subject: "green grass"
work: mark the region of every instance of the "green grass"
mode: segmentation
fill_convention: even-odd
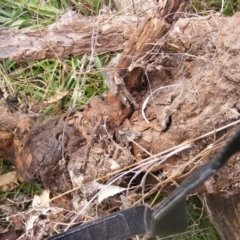
[[[188,8],[188,12],[189,12],[202,15],[202,14],[205,15],[209,13],[209,11],[220,12],[221,12],[222,9],[222,14],[230,16],[239,11],[240,9],[240,0],[230,0],[224,1],[225,3],[222,7],[222,0],[207,0],[205,1],[191,0]]]
[[[41,184],[37,184],[22,182],[19,181],[19,186],[13,190],[8,192],[3,192],[0,187],[0,202],[4,200],[5,198],[9,198],[14,200],[20,196],[25,196],[26,198],[30,198],[34,196],[35,194],[39,194],[42,190],[43,188]],[[2,159],[0,159],[0,175],[7,173],[11,171],[14,171],[14,168],[9,161],[6,161]]]
[[[8,0],[1,0],[0,5],[0,24],[6,28],[16,29],[20,28],[24,28],[35,29],[49,24],[55,22],[60,15],[64,10],[68,6],[67,1],[48,1],[44,4],[40,3],[44,1],[33,0],[29,1],[30,0],[16,0],[12,1]]]
[[[50,97],[67,90],[69,91],[69,95],[64,98],[54,105],[47,107],[44,111],[45,114],[55,114],[60,110],[66,110],[70,103],[73,102],[73,107],[77,108],[83,106],[92,96],[106,92],[106,86],[104,80],[103,67],[109,59],[109,55],[94,55],[94,61],[90,62],[87,56],[80,56],[67,59],[55,60],[46,60],[21,63],[17,63],[10,60],[0,61],[1,87],[5,87],[10,94],[17,93],[20,102],[26,103],[31,107],[36,105],[41,102],[49,99]],[[105,1],[101,0],[86,1],[51,0],[47,1],[31,0],[0,0],[0,23],[1,27],[12,29],[35,29],[43,27],[54,22],[66,11],[70,8],[75,10],[85,15],[89,15],[97,14],[99,9]]]
[[[7,28],[16,29],[25,28],[32,29],[36,29],[50,24],[56,21],[63,13],[69,9],[72,9],[84,15],[97,15],[99,10],[104,3],[109,2],[105,0],[49,0],[48,1],[44,0],[0,0],[0,26]]]
[[[0,73],[7,89],[9,93],[17,93],[20,101],[26,103],[31,107],[38,104],[43,101],[47,101],[50,97],[67,90],[69,91],[69,96],[67,96],[57,103],[54,107],[64,110],[68,107],[71,98],[74,104],[73,108],[83,106],[93,95],[105,93],[106,89],[103,72],[103,66],[107,60],[108,56],[95,55],[94,60],[89,70],[89,61],[85,58],[86,60],[82,61],[82,56],[69,59],[57,60],[45,60],[33,62],[22,63],[18,63],[8,60],[0,62]],[[48,109],[48,113],[52,112]]]
[[[219,238],[216,232],[209,219],[204,212],[203,208],[203,204],[198,196],[191,196],[187,201],[187,207],[189,223],[188,231],[185,233],[174,236],[173,237],[165,238],[163,239],[170,240],[180,240],[178,239],[185,240],[219,240]]]
[[[88,56],[80,56],[67,59],[63,59],[35,61],[19,63],[9,60],[0,61],[0,88],[11,94],[17,94],[20,103],[26,103],[30,109],[35,106],[57,94],[65,91],[69,91],[68,95],[62,99],[41,110],[44,114],[53,115],[59,114],[63,111],[67,110],[70,104],[75,108],[79,108],[86,104],[94,95],[102,94],[107,91],[103,72],[103,68],[109,60],[109,55],[104,54],[94,55],[93,61],[91,63]],[[43,4],[38,0],[0,0],[0,28],[13,29],[38,29],[55,22],[62,14],[70,8],[74,9],[82,14],[87,15],[97,14],[100,7],[105,1],[83,1],[53,0],[47,1]],[[42,186],[38,184],[21,183],[18,188],[10,192],[0,192],[0,201],[7,197],[13,199],[22,194],[29,197],[39,193],[42,189]],[[6,161],[0,160],[1,174],[12,170],[11,164]]]
[[[210,221],[204,210],[204,208],[203,203],[198,195],[187,196],[186,204],[188,219],[188,228],[186,232],[185,233],[177,234],[173,236],[167,237],[163,237],[159,238],[158,236],[150,238],[150,240],[160,240],[158,239],[165,240],[220,240],[220,239],[216,231]],[[161,192],[157,194],[153,194],[146,202],[147,202],[151,205],[154,203],[160,202],[163,200],[164,196]]]

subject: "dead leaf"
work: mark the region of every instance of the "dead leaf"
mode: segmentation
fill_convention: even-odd
[[[16,171],[12,171],[2,175],[0,175],[0,186],[2,191],[7,192],[5,191],[10,191],[17,187],[19,184],[18,185],[17,173]]]
[[[33,197],[32,206],[33,208],[42,207],[49,207],[50,200],[49,193],[50,195],[50,191],[48,189],[44,189],[46,190],[43,190],[40,196],[36,195]]]
[[[120,186],[111,185],[105,188],[99,193],[98,197],[98,201],[99,203],[103,201],[103,200],[108,198],[109,197],[113,196],[126,190],[126,188],[118,187]]]
[[[32,107],[31,110],[36,113],[45,108],[51,104],[56,102],[60,100],[67,95],[68,95],[69,91],[67,89],[66,91],[58,93],[51,97],[46,101],[44,101],[37,105]]]
[[[15,231],[16,230],[12,230],[2,233],[0,233],[0,240],[13,240],[17,239],[17,235]]]
[[[111,185],[107,186],[94,181],[93,181],[83,184],[83,185],[81,189],[82,193],[87,194],[93,193],[94,191],[101,190],[98,195],[98,201],[99,203],[103,201],[103,200],[108,198],[109,197],[113,196],[126,190],[126,188],[118,187],[120,186]]]

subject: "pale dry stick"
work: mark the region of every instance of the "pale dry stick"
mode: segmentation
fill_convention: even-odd
[[[8,89],[9,93],[12,93],[16,91],[12,85],[10,79],[9,75],[7,74],[2,64],[0,64],[0,74],[1,76],[0,83],[2,86],[3,79],[5,84],[4,83],[3,88],[1,85],[1,89],[2,91],[4,86],[4,92],[7,92]],[[6,89],[7,87],[7,91]]]
[[[111,141],[117,148],[122,150],[123,152],[124,150],[124,148],[123,148],[116,143],[112,138],[107,129],[106,118],[104,120],[104,124],[101,126],[103,126],[105,131],[106,131],[108,137]],[[116,174],[121,172],[121,170],[118,170],[113,173],[117,173]],[[150,154],[147,150],[145,152],[151,156],[151,152]],[[139,144],[138,146],[144,151],[144,150]],[[107,175],[110,176],[115,175],[113,174],[109,174],[111,175]],[[123,168],[123,170],[127,169],[129,168]],[[134,165],[129,165],[131,166],[135,166],[136,164]],[[102,179],[101,177],[100,179],[96,179],[98,180]],[[135,160],[137,160],[136,157]]]
[[[156,154],[155,155],[132,164],[121,169],[98,178],[93,181],[99,181],[111,176],[115,174],[118,174],[123,171],[130,168],[135,166],[146,162],[153,159],[153,157],[159,157],[174,150],[187,144],[192,143],[196,141],[204,138],[214,134],[220,131],[236,125],[240,123],[240,120],[238,120],[219,128],[209,132],[191,140],[189,140],[176,146]],[[49,202],[53,201],[65,195],[80,189],[81,187],[82,186],[78,186],[59,195],[49,200]],[[36,209],[32,209],[28,211],[25,213],[28,214],[35,210]],[[44,206],[42,205],[44,204],[40,205],[38,206],[40,207]]]
[[[184,178],[186,177],[198,167],[199,165],[198,163],[205,157],[206,157],[210,150],[213,149],[215,150],[218,149],[223,146],[223,143],[219,143],[217,146],[214,142],[212,145],[212,143],[203,150],[196,155],[198,156],[196,156],[190,161],[189,161],[183,165],[182,166],[183,170],[184,169],[190,164],[196,161],[196,159],[200,159],[195,163],[196,167],[190,168],[192,169],[188,172],[180,176],[182,177],[179,178]],[[174,173],[176,174],[171,178],[175,178],[175,176],[179,175],[178,173]],[[217,140],[220,141],[220,140],[221,139]],[[177,177],[176,179],[178,179]],[[164,182],[165,184],[165,181]]]
[[[183,84],[172,84],[174,85],[170,85],[157,88],[157,89],[150,93],[150,94],[144,101],[142,105],[142,107],[141,111],[143,119],[149,124],[150,123],[146,117],[144,111],[146,107],[150,97],[151,97],[153,101],[153,97],[152,97],[154,93],[160,90],[164,90],[163,89],[171,87],[175,87],[185,85]]]
[[[85,152],[83,158],[81,170],[83,173],[85,170],[87,165],[90,152],[92,145],[93,147],[93,143],[95,136],[95,135],[97,132],[100,126],[102,118],[102,117],[101,115],[99,119],[96,119],[98,118],[93,119],[93,122],[95,126],[94,127],[92,130],[91,134],[90,139],[87,144]]]
[[[167,53],[165,54],[174,55],[181,55],[190,57],[194,58],[198,58],[202,60],[206,61],[211,64],[214,65],[214,63],[208,59],[203,56],[200,56],[187,53]]]
[[[198,153],[195,157],[191,158],[191,160],[186,163],[181,165],[180,168],[177,168],[177,171],[173,171],[171,175],[166,179],[160,183],[155,186],[154,189],[157,189],[159,186],[160,185],[164,186],[169,182],[174,179],[175,180],[185,178],[192,172],[197,168],[195,167],[191,168],[191,170],[184,174],[183,174],[179,177],[178,177],[188,165],[196,161],[197,159],[196,166],[199,166],[198,162],[199,163],[207,154],[207,150],[208,151],[213,148],[212,145],[214,144],[211,144],[202,151]],[[222,143],[217,146],[215,144],[215,148],[213,149],[217,149],[221,147],[222,147],[223,144]],[[160,191],[159,192],[155,197],[152,202],[153,204],[157,198]],[[150,192],[150,193],[155,191],[156,190]],[[218,141],[220,141],[219,139]],[[198,159],[200,160],[197,160]],[[139,201],[138,202],[139,204]]]
[[[199,163],[203,158],[208,153],[205,153],[211,149],[213,144],[210,144],[209,146],[204,149],[204,150],[197,154],[197,156],[196,156],[186,163],[182,165],[181,164],[180,170],[178,167],[177,171],[173,171],[171,175],[172,176],[170,176],[162,182],[161,181],[161,185],[165,185],[169,182],[174,179],[175,180],[185,178],[192,172],[197,168],[195,167],[191,168],[191,170],[184,174],[179,177],[178,177],[188,165],[194,162],[198,159],[200,159],[196,162],[196,166],[199,166],[198,162]],[[217,146],[215,146],[215,149],[221,148],[223,144],[222,143]],[[159,192],[155,197],[152,202],[153,203],[154,203],[158,196]],[[158,183],[157,186],[153,189],[157,189],[159,185]]]
[[[145,149],[132,139],[128,137],[128,140],[135,144],[136,145],[141,149],[147,153],[153,158],[157,155],[153,155]],[[138,171],[131,179],[129,184],[128,182],[128,188],[129,186],[132,182],[142,171]],[[161,158],[160,156],[159,159]]]
[[[153,93],[152,88],[150,83],[150,79],[149,78],[146,70],[144,68],[145,75],[147,79],[150,93],[152,94],[150,95],[152,100],[156,116],[157,116],[157,110],[155,102],[153,97]],[[145,117],[144,111],[146,107],[147,103],[146,104],[144,109],[144,103],[143,101],[142,110],[141,108],[142,114],[143,116],[143,113]]]
[[[33,200],[29,199],[27,200],[16,202],[18,201],[14,201],[8,198],[6,198],[6,200],[13,204],[17,204],[15,205],[27,203]]]
[[[139,144],[135,141],[129,137],[127,137],[129,141],[130,141],[135,144],[135,145],[141,149],[146,153],[152,158],[156,155],[153,155],[148,151],[145,149]]]
[[[156,193],[158,191],[156,190],[160,188],[158,187],[161,187],[151,204],[149,204],[151,208],[152,207],[154,202],[155,202],[155,200],[158,196],[162,188],[161,185],[162,187],[162,183],[159,181],[152,189],[138,200],[134,202],[134,206],[135,206],[143,202],[146,197],[147,196],[151,196],[151,195]]]
[[[91,38],[91,49],[90,62],[89,64],[90,66],[93,60],[93,57],[95,53],[95,51],[96,45],[100,45],[97,42],[98,37],[98,33],[99,19],[101,12],[100,10],[97,18],[97,20],[94,24],[94,25]]]
[[[204,138],[217,133],[217,132],[221,131],[230,127],[232,127],[240,123],[240,120],[238,120],[224,126],[214,130],[202,135],[191,140],[188,140],[176,146],[165,150],[161,152],[156,154],[152,157],[147,158],[142,160],[137,163],[140,163],[145,162],[150,160],[154,157],[157,157],[170,152],[173,150],[174,150],[189,143],[191,143]],[[128,167],[134,166],[134,164],[130,166]]]
[[[82,90],[82,88],[84,85],[86,81],[86,74],[90,72],[91,72],[92,68],[92,64],[94,59],[95,50],[97,45],[98,45],[97,41],[98,37],[99,17],[101,13],[101,12],[100,10],[97,19],[98,20],[94,22],[93,31],[92,29],[91,44],[91,54],[89,58],[89,62],[85,72],[85,74],[83,74],[83,78],[81,82],[81,84],[79,88],[80,89]],[[84,64],[83,62],[80,70],[82,71],[86,61],[86,55],[85,54],[83,58]]]
[[[222,0],[221,3],[221,8],[220,13],[222,13],[224,9],[225,5],[225,0]]]
[[[144,188],[147,175],[149,174],[154,167],[156,167],[156,165],[159,165],[166,161],[167,159],[176,154],[183,151],[183,150],[187,149],[191,147],[191,144],[187,144],[187,145],[181,147],[175,150],[174,150],[168,154],[158,158],[159,160],[162,159],[162,160],[154,164],[152,164],[152,166],[148,169],[147,170],[142,179],[140,184],[142,188],[142,197],[144,194],[144,189],[146,188]]]
[[[154,155],[153,155],[145,149],[139,144],[135,141],[129,137],[127,137],[129,141],[130,141],[141,149],[150,156],[152,157],[150,158],[154,158]],[[132,182],[142,171],[139,171],[133,176],[128,184],[128,189],[129,187],[129,186]]]
[[[81,64],[82,64],[80,68],[80,73],[82,74],[78,76],[81,77],[79,76],[83,75],[83,80],[81,81],[81,85],[78,87],[75,86],[73,94],[71,99],[73,100],[72,107],[75,107],[76,100],[78,96],[78,94],[80,88],[83,93],[85,93],[83,89],[82,91],[81,87],[82,89],[82,87],[85,83],[86,77],[86,72],[85,75],[83,70],[85,65],[85,64],[87,61],[87,56],[85,53],[81,59]],[[75,80],[77,81],[77,76]],[[79,84],[78,82],[75,84]]]

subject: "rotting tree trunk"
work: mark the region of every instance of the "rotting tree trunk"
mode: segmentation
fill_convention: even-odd
[[[165,35],[169,32],[176,20],[178,21],[179,13],[183,11],[188,1],[177,0],[179,1],[170,1],[163,2],[167,5],[163,6],[158,6],[158,10],[156,14],[149,17],[144,21],[140,25],[135,32],[131,37],[127,43],[121,56],[121,57],[116,66],[117,69],[120,69],[119,74],[124,80],[124,86],[131,92],[142,89],[141,80],[144,66],[140,64],[144,62],[144,56],[146,59],[146,54],[152,49],[155,44],[159,44],[159,40],[164,38]],[[139,58],[143,61],[139,63],[138,67],[136,63],[139,62]]]
[[[239,119],[240,104],[239,67],[240,58],[239,51],[240,31],[238,27],[240,23],[240,14],[236,14],[230,18],[215,16],[191,19],[182,19],[172,29],[172,19],[164,18],[154,15],[145,19],[145,24],[140,24],[136,31],[126,44],[122,56],[114,69],[108,69],[106,73],[111,91],[106,97],[94,97],[83,110],[70,110],[61,117],[51,118],[37,115],[31,116],[11,112],[3,101],[1,102],[0,131],[0,153],[2,157],[11,161],[26,180],[42,182],[45,186],[57,191],[65,191],[75,186],[80,186],[84,182],[100,178],[108,173],[129,165],[136,160],[141,160],[148,157],[148,153],[155,154],[170,148]],[[227,195],[239,193],[239,163],[237,155],[215,176],[205,184],[207,193]],[[227,139],[233,129],[229,131],[222,131],[213,136],[197,141],[193,147],[182,155],[178,155],[170,159],[167,164],[159,166],[166,176],[171,176],[178,162],[179,173],[179,180],[183,172],[185,177],[192,166],[185,167],[184,161],[196,155],[206,146],[210,146],[221,138]],[[143,118],[140,110],[133,111],[132,106],[125,97],[137,107],[142,105],[147,96],[160,86],[165,86],[178,83],[177,87],[170,87],[155,93],[144,110],[149,123]],[[165,15],[185,6],[179,2],[173,1],[175,5],[169,5],[170,9],[165,8]],[[208,160],[214,153],[214,149],[207,154],[198,158],[200,162]],[[33,49],[24,56],[16,59],[29,59],[34,56]],[[45,53],[38,58],[54,57],[53,52],[49,56]],[[13,51],[17,48],[12,47],[11,56],[18,56]],[[107,43],[99,52],[110,47]],[[90,42],[87,51],[92,51]],[[93,36],[88,33],[88,40]],[[215,222],[222,218],[217,216]],[[119,67],[125,70],[118,71]],[[228,213],[221,214],[227,217]],[[159,167],[154,169],[159,172]]]
[[[206,209],[208,213],[210,220],[220,236],[221,240],[239,240],[240,232],[239,226],[240,222],[240,194],[238,194],[231,196],[223,196],[211,194],[207,196],[206,197]]]
[[[8,129],[12,144],[8,143],[10,149],[15,153],[7,158],[13,163],[24,178],[28,181],[41,181],[45,186],[58,191],[63,191],[77,185],[78,186],[87,181],[98,178],[105,175],[112,169],[112,171],[116,170],[112,165],[118,165],[118,168],[126,166],[133,162],[134,156],[131,156],[131,145],[126,136],[120,135],[117,148],[109,136],[115,136],[124,120],[132,114],[132,109],[128,101],[122,102],[110,92],[105,98],[99,97],[95,97],[83,111],[70,111],[66,113],[60,118],[51,119],[47,117],[42,117],[34,116],[30,119],[31,125],[27,126],[17,134],[13,126],[10,128],[4,124],[4,116],[2,120],[4,133]],[[130,54],[133,54],[131,62],[125,63],[121,58],[119,66],[124,63],[124,69],[135,59],[134,54],[136,54],[136,58],[146,50],[152,48],[148,46],[149,42],[155,43],[156,38],[161,38],[178,18],[179,14],[174,14],[175,11],[185,8],[186,1],[167,1],[165,6],[158,6],[158,15],[154,14],[146,19],[147,29],[144,22],[136,30],[127,44],[123,54],[131,48],[136,49]],[[104,36],[106,30],[111,33],[116,30],[116,24],[114,29],[109,29],[99,18],[97,22],[99,32]],[[58,23],[45,30],[40,30],[33,33],[29,32],[27,36],[45,36],[39,34],[44,32],[51,35],[51,29],[58,29]],[[91,33],[95,31],[96,23],[91,19],[85,18],[92,23],[84,27],[91,27],[92,31],[87,31],[87,37],[93,41]],[[22,55],[23,52],[18,49],[16,54],[21,54],[15,59],[28,59],[27,55],[32,56],[32,54]],[[37,59],[45,57],[53,57],[40,51],[36,56]],[[127,90],[123,92],[123,95],[131,96],[129,87],[125,88],[123,84],[119,85]],[[139,132],[131,131],[125,131],[125,135],[132,133],[137,139],[139,136]],[[71,29],[65,17],[64,23],[60,28],[68,26],[67,29]],[[96,45],[103,46],[104,42],[101,42],[99,37]],[[148,30],[150,26],[154,26],[156,33]],[[10,118],[16,115],[10,112],[5,114]],[[113,159],[118,159],[116,163],[108,164]],[[105,129],[102,125],[104,121],[109,129]],[[88,44],[87,49],[91,52],[92,46]],[[43,40],[41,44],[50,44]],[[96,168],[105,169],[96,172]],[[11,45],[14,52],[14,41]],[[76,22],[76,14],[72,21]],[[143,36],[138,34],[144,30]],[[111,47],[108,40],[106,46]],[[34,47],[29,52],[34,53]],[[14,39],[18,39],[13,33]],[[104,160],[104,156],[110,157]],[[147,46],[139,48],[140,45]],[[119,28],[120,33],[123,27]],[[84,35],[85,28],[82,29]],[[164,17],[170,14],[170,17]],[[115,72],[120,76],[119,72]],[[125,141],[121,142],[125,137]]]

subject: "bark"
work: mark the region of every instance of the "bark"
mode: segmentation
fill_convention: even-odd
[[[239,194],[231,196],[222,196],[211,194],[206,197],[206,208],[208,213],[210,217],[210,220],[220,236],[221,240],[238,240],[240,235],[239,224],[240,226],[240,210],[239,206],[240,200],[240,196]]]
[[[146,61],[148,57],[148,52],[152,49],[154,45],[158,43],[158,41],[164,37],[173,25],[173,23],[177,20],[179,16],[179,12],[183,12],[184,9],[188,1],[179,1],[173,1],[165,2],[166,6],[158,6],[158,10],[156,14],[149,17],[144,21],[143,20],[141,24],[136,31],[131,37],[127,43],[121,56],[121,57],[116,66],[117,69],[121,69],[119,72],[120,77],[124,79],[124,86],[131,92],[141,90],[141,81],[140,81],[143,71],[144,66],[142,64],[145,57]],[[142,60],[137,67],[140,58]]]
[[[75,56],[93,51],[93,53],[122,50],[124,42],[125,42],[136,28],[141,18],[134,16],[117,16],[101,15],[97,17],[84,17],[73,11],[68,11],[55,23],[45,28],[34,31],[24,30],[24,29],[12,31],[8,30],[0,30],[0,59],[11,59],[15,61],[22,61],[37,60],[49,58],[63,58]]]
[[[84,111],[78,110],[71,110],[60,117],[48,117],[37,114],[31,116],[18,113],[13,113],[5,102],[1,100],[0,109],[2,114],[0,118],[1,125],[0,132],[1,139],[0,146],[0,157],[7,159],[13,164],[24,179],[29,182],[40,182],[46,187],[58,192],[65,192],[73,187],[81,186],[82,182],[87,182],[99,178],[133,163],[133,156],[131,155],[129,147],[125,146],[124,142],[117,144],[113,142],[111,138],[113,130],[119,126],[129,113],[129,109],[123,109],[122,104],[114,97],[107,96],[106,98],[96,97],[85,107]],[[108,128],[108,131],[103,124],[104,120]]]
[[[14,136],[14,127],[9,128],[3,118],[3,131],[7,133],[9,149],[13,150],[14,154],[8,158],[16,167],[24,178],[28,181],[37,181],[42,182],[45,186],[58,191],[63,191],[77,185],[78,186],[87,181],[98,178],[105,175],[109,172],[116,170],[114,166],[121,168],[132,163],[134,158],[131,154],[131,145],[127,137],[129,135],[133,136],[133,139],[140,137],[138,132],[125,130],[118,134],[118,129],[126,118],[132,114],[132,108],[123,104],[110,92],[105,98],[95,97],[83,111],[75,111],[71,110],[60,118],[51,118],[40,116],[29,117],[29,123],[22,129],[20,129],[18,136]],[[170,25],[178,18],[178,14],[172,14],[179,9],[183,9],[186,3],[185,1],[169,1],[169,5],[164,6],[165,8],[159,6],[158,12],[161,16],[160,20],[156,20],[158,16],[154,15],[148,18],[147,23],[147,29],[144,24],[139,26],[126,48],[124,53],[129,50],[129,46],[134,45],[146,45],[152,39],[163,36],[161,35],[169,30]],[[50,29],[54,29],[58,31],[58,23],[48,28],[45,33],[51,33]],[[103,24],[98,30],[104,35],[104,31],[110,29]],[[146,46],[139,51],[133,51],[132,54],[137,54],[147,50],[150,46]],[[6,119],[15,117],[14,113],[6,111]],[[148,27],[155,25],[156,33],[152,32],[148,33]],[[85,20],[91,22],[91,30],[93,27],[92,18]],[[117,145],[111,140],[114,136],[117,140]],[[75,14],[74,14],[78,29],[80,28]],[[99,21],[107,18],[100,15]],[[101,124],[104,120],[106,123],[106,128]],[[68,23],[63,21],[65,30]],[[139,33],[144,29],[144,34],[140,36]],[[43,29],[34,33],[40,34]],[[20,54],[22,60],[26,58]],[[2,156],[6,156],[4,149]],[[46,57],[45,53],[40,56]],[[131,62],[128,61],[125,67]],[[122,94],[126,94],[128,89]],[[70,27],[66,28],[72,31]],[[103,158],[107,156],[108,160]],[[30,32],[28,36],[32,36]]]

